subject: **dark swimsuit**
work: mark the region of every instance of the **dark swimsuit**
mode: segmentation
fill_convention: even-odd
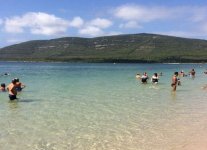
[[[156,78],[152,79],[152,81],[153,83],[158,82],[158,79],[154,79]]]
[[[177,84],[179,80],[180,79],[176,77],[175,81],[177,82],[175,84],[174,82],[172,83],[171,84],[172,87],[177,85]]]
[[[147,78],[143,78],[141,79],[142,83],[147,83],[147,79],[149,78],[145,77]]]
[[[16,98],[17,100],[16,95],[10,95],[9,93],[9,96],[10,100],[15,100]]]
[[[16,91],[22,91],[22,88],[20,87],[16,87]]]

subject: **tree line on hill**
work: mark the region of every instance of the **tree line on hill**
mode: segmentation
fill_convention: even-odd
[[[207,62],[207,41],[205,40],[184,38],[169,36],[154,34],[149,34],[143,33],[141,34],[131,34],[111,36],[107,36],[92,38],[68,37],[61,38],[48,40],[37,40],[29,41],[5,47],[0,49],[0,61],[55,61],[78,62],[127,62],[168,63],[180,63],[197,62],[202,63]]]

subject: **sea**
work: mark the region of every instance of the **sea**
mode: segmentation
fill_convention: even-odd
[[[17,96],[20,99],[13,101],[9,101],[8,92],[0,92],[0,150],[179,150],[188,149],[207,143],[207,90],[201,88],[207,85],[207,76],[202,72],[206,71],[207,64],[151,64],[129,63],[64,63],[42,62],[0,62],[0,82],[8,85],[13,78],[19,78],[22,83],[26,85],[22,92],[19,92]],[[192,78],[189,76],[180,78],[182,86],[178,86],[176,92],[172,92],[171,79],[174,72],[183,70],[187,74],[193,67],[196,72],[196,77]],[[137,73],[141,74],[146,71],[150,78],[155,73],[162,73],[158,84],[154,85],[150,81],[146,84],[142,84],[135,77]],[[6,73],[10,75],[3,75]]]

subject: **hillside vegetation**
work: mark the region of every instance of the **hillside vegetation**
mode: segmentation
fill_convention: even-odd
[[[0,60],[2,61],[6,60],[25,61],[70,61],[75,62],[79,61],[84,62],[207,62],[207,40],[190,39],[152,34],[130,34],[128,35],[106,36],[103,37],[91,38],[65,37],[63,38],[47,40],[38,40],[25,42],[5,47],[0,49]]]

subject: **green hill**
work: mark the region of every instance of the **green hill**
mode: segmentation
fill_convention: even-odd
[[[5,47],[0,49],[0,60],[30,61],[70,61],[77,62],[75,61],[92,62],[207,62],[207,40],[191,39],[168,36],[159,35],[153,34],[142,34],[132,34],[126,35],[108,36],[93,38],[88,38],[68,37],[56,39],[46,40],[38,40],[25,42]]]

